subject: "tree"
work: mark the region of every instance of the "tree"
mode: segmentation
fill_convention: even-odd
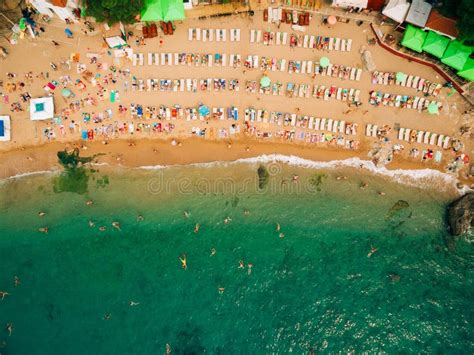
[[[472,0],[443,0],[443,2],[439,8],[439,11],[444,15],[450,17],[457,17],[457,27],[459,31],[459,39],[468,42],[474,42],[474,4]]]
[[[133,23],[135,20],[135,16],[139,14],[143,6],[143,0],[85,0],[86,12],[88,16],[92,16],[99,22],[107,22],[109,25],[120,21],[126,23]]]

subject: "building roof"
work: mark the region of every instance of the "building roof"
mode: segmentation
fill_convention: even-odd
[[[11,134],[10,117],[8,116],[0,116],[0,142],[5,142],[10,140],[11,138]]]
[[[458,38],[459,32],[456,26],[456,20],[451,18],[446,17],[442,15],[436,10],[432,10],[430,14],[426,23],[425,28],[447,36],[453,39]]]
[[[54,106],[53,97],[45,97],[30,99],[30,120],[44,120],[49,119],[54,117]]]
[[[412,24],[423,28],[425,26],[432,8],[433,6],[423,0],[413,0],[407,15],[405,21]]]
[[[408,12],[410,5],[406,0],[390,0],[383,10],[382,13],[384,15],[399,23],[403,23],[404,22]]]

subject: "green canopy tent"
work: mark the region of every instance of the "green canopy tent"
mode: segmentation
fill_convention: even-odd
[[[466,61],[466,62],[462,70],[457,73],[460,76],[472,82],[474,82],[474,59],[470,58]]]
[[[445,52],[443,57],[441,58],[441,62],[457,70],[462,70],[464,66],[472,51],[470,47],[464,45],[460,42],[454,39],[449,45]]]
[[[162,8],[163,20],[167,22],[170,21],[182,20],[185,19],[185,14],[184,9],[183,0],[162,0]]]
[[[145,2],[145,6],[141,13],[141,20],[145,22],[148,22],[159,21],[163,20],[162,9],[162,4],[160,0],[146,0]]]
[[[427,35],[424,31],[411,25],[408,25],[406,29],[403,37],[401,43],[404,46],[417,52],[421,53],[423,44]]]
[[[445,51],[449,44],[450,39],[435,32],[429,31],[424,43],[423,44],[422,49],[423,51],[432,55],[438,58],[442,58]]]

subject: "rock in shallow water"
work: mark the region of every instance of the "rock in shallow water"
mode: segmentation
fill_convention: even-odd
[[[448,221],[453,235],[461,235],[469,231],[474,225],[474,193],[470,193],[465,195],[459,199],[453,202],[448,208]]]

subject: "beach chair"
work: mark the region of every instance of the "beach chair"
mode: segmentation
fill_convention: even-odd
[[[257,30],[252,30],[254,29],[250,30],[250,43],[255,43],[256,31]]]
[[[372,137],[377,137],[378,131],[378,126],[376,125],[374,125],[372,129]]]
[[[442,152],[440,151],[436,151],[435,153],[434,160],[436,163],[440,163],[442,160]]]
[[[283,33],[282,44],[284,46],[286,46],[288,37],[288,33],[286,32]]]
[[[413,77],[412,75],[409,75],[406,82],[406,87],[412,87]]]
[[[201,30],[200,28],[196,28],[195,31],[196,36],[196,40],[199,41],[201,40]]]
[[[239,42],[240,42],[240,35],[241,31],[240,29],[236,29],[236,41]]]
[[[341,42],[340,38],[335,38],[334,49],[334,50],[339,51],[340,49],[340,42]]]
[[[282,71],[282,72],[286,70],[286,59],[282,59],[280,63],[280,71]]]
[[[179,63],[179,55],[178,53],[174,53],[174,65],[178,65]]]
[[[345,133],[346,128],[346,124],[345,121],[340,121],[339,126],[339,133]]]
[[[138,59],[137,54],[133,54],[132,61],[132,65],[134,66],[138,65],[137,64]]]
[[[418,85],[418,83],[420,79],[418,76],[415,76],[413,80],[411,88],[412,87],[414,89],[416,89]]]
[[[314,36],[310,36],[309,44],[309,48],[314,48],[315,38]]]
[[[440,147],[444,146],[443,145],[443,141],[445,137],[445,136],[441,134],[441,135],[438,136],[437,144],[436,145]]]
[[[346,51],[346,41],[347,40],[343,39],[341,41],[341,51]]]
[[[328,131],[332,131],[333,121],[332,119],[328,119],[327,121],[327,125],[326,130]]]
[[[159,65],[159,53],[154,53],[154,65],[157,66]]]
[[[352,39],[348,39],[346,45],[346,51],[349,51],[347,52],[351,51],[352,41]]]
[[[191,41],[193,40],[193,34],[194,30],[193,28],[189,28],[188,31],[188,40]]]
[[[436,145],[436,141],[437,135],[438,134],[432,133],[430,137],[430,141],[429,144],[432,145]]]
[[[354,80],[359,81],[360,81],[362,73],[362,69],[359,68],[358,70],[357,68],[356,79]]]
[[[227,29],[222,29],[221,31],[222,37],[222,41],[225,42],[226,42],[227,38],[226,36],[227,32]]]
[[[350,80],[354,81],[355,80],[356,70],[355,68],[352,68],[350,72]]]
[[[337,133],[339,129],[339,120],[338,122],[337,120],[333,122],[332,132],[335,133]]]
[[[277,46],[281,45],[281,32],[276,32],[276,45],[279,45]]]
[[[449,148],[450,138],[451,137],[447,136],[444,138],[443,145],[443,149],[447,149]]]
[[[398,140],[403,140],[404,138],[405,133],[405,129],[404,128],[400,128],[398,134]]]
[[[418,131],[417,134],[417,138],[416,142],[420,144],[421,144],[423,139],[424,131]]]
[[[257,30],[256,39],[256,43],[260,43],[262,38],[262,34],[261,30]]]
[[[227,64],[227,54],[222,54],[221,62],[221,66],[226,66]]]
[[[429,132],[425,132],[423,142],[425,144],[429,144],[429,140],[431,133]]]
[[[209,30],[207,29],[203,29],[202,32],[202,40],[203,42],[207,42],[208,32]]]
[[[148,53],[147,57],[148,61],[147,60],[148,65],[152,65],[153,63],[153,55],[152,53]]]
[[[306,61],[302,61],[301,70],[301,74],[306,74]]]
[[[325,130],[326,128],[326,118],[322,118],[324,119],[321,119],[320,130]]]
[[[303,42],[303,46],[304,48],[308,48],[309,40],[309,35],[305,35],[304,38]]]
[[[315,131],[316,130],[320,130],[321,120],[320,118],[316,118],[314,126]]]
[[[331,51],[334,49],[334,38],[331,37],[329,40],[328,48],[330,52]]]

